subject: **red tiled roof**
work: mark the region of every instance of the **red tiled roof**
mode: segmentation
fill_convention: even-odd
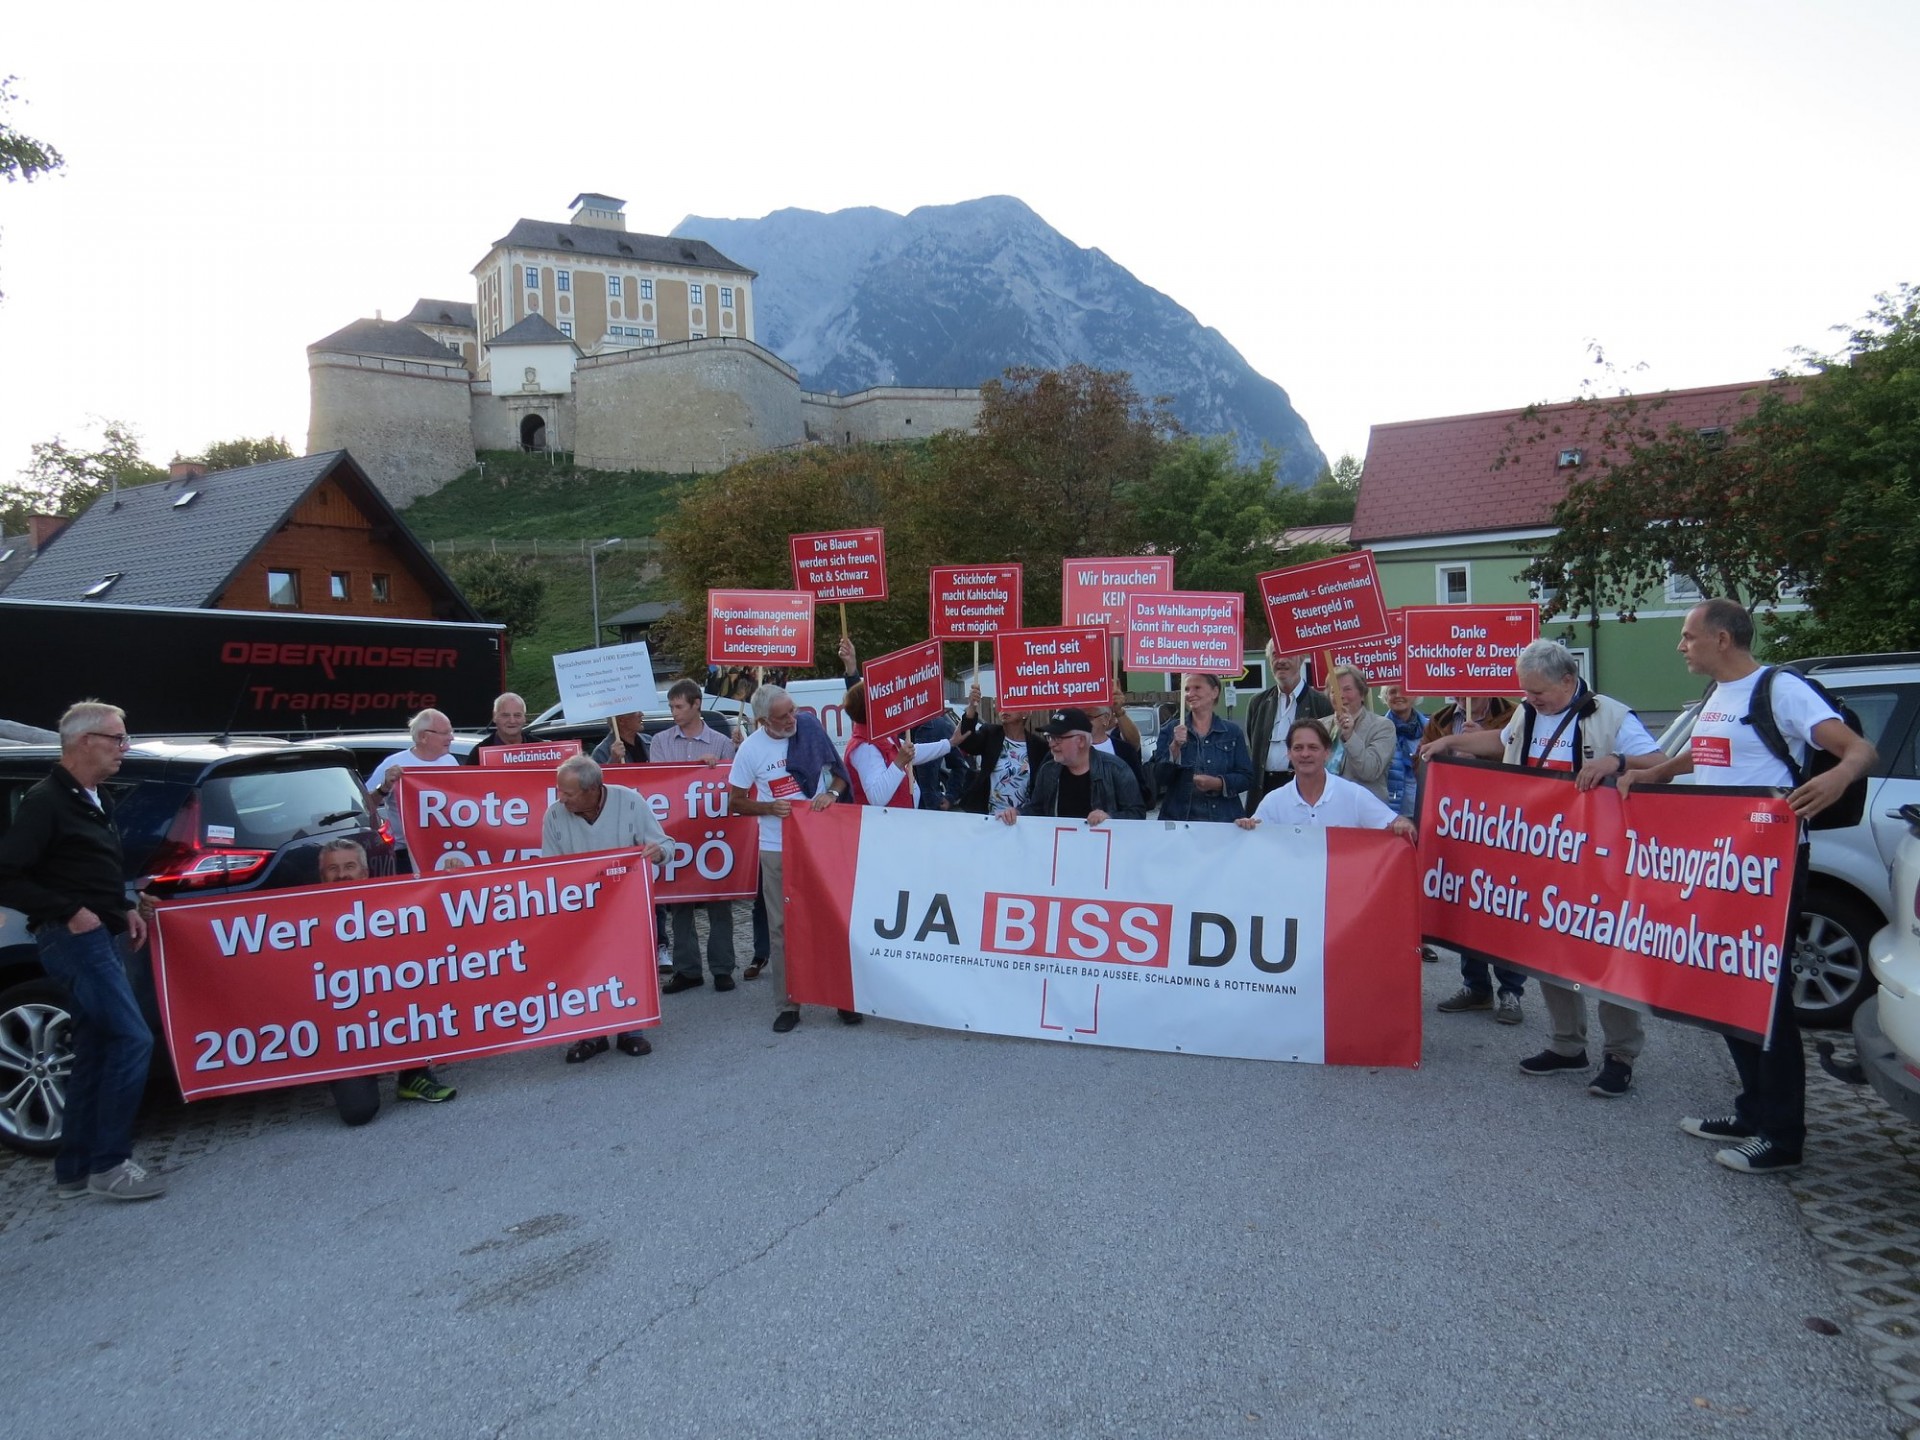
[[[1521,409],[1376,425],[1371,429],[1353,524],[1353,543],[1359,547],[1386,540],[1545,527],[1576,470],[1556,466],[1562,449],[1583,449],[1581,470],[1588,474],[1601,455],[1597,436],[1606,422],[1604,403],[1571,402],[1537,407],[1531,415]],[[1692,429],[1735,425],[1750,411],[1769,382],[1761,381],[1640,395],[1637,422],[1664,435],[1670,426]]]

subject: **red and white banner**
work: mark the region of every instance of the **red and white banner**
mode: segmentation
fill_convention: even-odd
[[[872,660],[863,669],[869,733],[875,739],[901,733],[945,709],[944,686],[939,642],[929,640]]]
[[[1401,609],[1404,631],[1404,688],[1414,696],[1510,696],[1519,692],[1513,664],[1520,650],[1539,636],[1539,610],[1535,604],[1503,606],[1412,606]]]
[[[1276,651],[1283,655],[1301,655],[1332,646],[1339,647],[1391,633],[1372,553],[1363,550],[1287,567],[1257,577]]]
[[[1314,652],[1315,675],[1324,681],[1335,665],[1347,665],[1360,670],[1372,684],[1398,683],[1404,675],[1404,632],[1403,613],[1400,608],[1390,608],[1387,613],[1391,631],[1388,635],[1337,647],[1320,649]]]
[[[1100,626],[1113,635],[1125,633],[1127,595],[1140,592],[1171,592],[1174,587],[1174,563],[1171,557],[1134,557],[1124,558],[1067,559],[1063,561],[1062,625],[1068,627]]]
[[[1023,573],[1021,564],[932,567],[930,571],[930,633],[933,640],[945,642],[977,641],[1021,628]]]
[[[487,771],[466,767],[417,767],[404,773],[398,800],[413,862],[422,871],[449,870],[469,864],[491,866],[541,856],[543,818],[556,798],[553,770]],[[731,815],[727,767],[690,763],[602,767],[605,782],[639,791],[665,830],[672,845],[652,881],[657,903],[667,904],[754,896],[758,883],[758,831],[754,817]]]
[[[338,1079],[645,1028],[659,1022],[651,892],[645,863],[636,851],[613,851],[479,873],[471,870],[365,884],[254,892],[241,897],[160,907],[153,950],[156,987],[167,1040],[185,1099]]]
[[[1502,765],[1443,760],[1431,765],[1422,784],[1419,854],[1422,931],[1431,941],[1581,986],[1626,1004],[1759,1039],[1768,1034],[1775,986],[1794,943],[1786,931],[1799,825],[1785,801],[1770,792],[1679,786],[1632,789],[1625,800],[1609,785],[1581,793],[1570,775]]]
[[[1313,1063],[1416,1066],[1422,1031],[1413,846],[1385,832],[1116,822],[1100,826],[1028,817],[1011,827],[982,823],[964,845],[955,845],[952,817],[903,810],[839,806],[799,815],[784,833],[788,984],[796,999],[919,1024],[1132,1048]]]
[[[813,662],[815,620],[814,597],[809,593],[741,590],[708,590],[707,661],[714,665],[808,666]]]
[[[1125,666],[1130,670],[1199,672],[1231,679],[1244,673],[1244,596],[1236,593],[1169,592],[1129,594],[1126,610]]]
[[[1049,709],[1061,706],[1105,705],[1111,699],[1112,677],[1107,664],[1107,633],[1103,627],[1062,627],[1003,633],[995,637],[995,678],[997,706],[1002,709]]]
[[[790,536],[790,549],[796,590],[811,593],[818,601],[847,602],[886,599],[888,594],[883,532],[877,528]]]
[[[552,769],[565,760],[581,753],[582,747],[578,739],[558,741],[486,746],[477,751],[481,768],[517,768]]]

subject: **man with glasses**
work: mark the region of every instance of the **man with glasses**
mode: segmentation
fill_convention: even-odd
[[[461,762],[451,752],[454,733],[449,717],[437,709],[424,709],[409,721],[408,730],[413,743],[409,749],[394,753],[381,761],[368,781],[369,790],[393,832],[396,844],[396,873],[409,873],[413,868],[407,846],[402,808],[392,795],[402,769],[427,766],[439,767],[456,766]]]
[[[1279,656],[1270,641],[1265,651],[1275,682],[1257,696],[1248,714],[1245,733],[1253,763],[1253,782],[1247,798],[1251,806],[1291,781],[1292,773],[1287,737],[1295,720],[1306,718],[1330,719],[1334,708],[1328,696],[1310,686],[1305,679],[1303,658],[1299,656]]]
[[[101,786],[118,771],[130,741],[122,709],[88,700],[70,707],[60,720],[61,759],[48,776],[28,790],[0,843],[0,903],[25,912],[45,971],[67,989],[73,1053],[60,1146],[55,1162],[55,1190],[60,1197],[90,1194],[117,1200],[143,1200],[164,1194],[165,1182],[131,1160],[131,1133],[148,1074],[153,1036],[135,998],[126,966],[127,948],[144,942],[147,925],[126,894],[122,851]]]
[[[1086,819],[1090,825],[1099,825],[1110,819],[1145,819],[1145,809],[1139,787],[1126,765],[1109,754],[1093,749],[1092,720],[1082,708],[1054,710],[1043,728],[1051,757],[1033,778],[1026,803],[1016,811],[1010,807],[1000,813],[1001,822],[1013,826],[1020,815]]]

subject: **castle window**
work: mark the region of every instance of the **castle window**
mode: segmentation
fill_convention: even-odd
[[[337,601],[346,601],[350,599],[349,582],[349,575],[345,572],[330,572],[329,583],[330,599]]]
[[[571,321],[567,320],[562,320],[559,324],[559,329],[563,335],[570,339],[573,337],[573,325]]]
[[[271,606],[287,608],[298,608],[300,601],[299,576],[296,570],[269,569],[267,573],[267,599]]]
[[[570,292],[571,284],[571,274],[569,270],[561,269],[556,272],[556,285],[557,291],[563,293]]]
[[[371,598],[378,603],[389,603],[391,599],[391,584],[389,575],[375,572],[371,578]]]
[[[621,297],[623,293],[622,286],[624,278],[616,274],[608,276],[608,293],[610,297]]]
[[[706,333],[702,330],[695,330],[690,333],[690,339],[696,340],[706,338]]]
[[[723,310],[734,308],[733,287],[723,286],[719,290],[719,305]]]
[[[643,343],[651,345],[656,342],[657,335],[655,329],[648,327],[642,327],[639,331],[639,337]]]
[[[699,306],[704,304],[704,285],[699,283],[689,283],[689,305]]]
[[[528,264],[525,268],[525,287],[529,289],[537,289],[539,282],[538,268]]]
[[[654,281],[649,278],[643,278],[639,280],[640,298],[646,301],[654,300]]]

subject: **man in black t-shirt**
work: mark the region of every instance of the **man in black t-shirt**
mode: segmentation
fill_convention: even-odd
[[[1127,766],[1111,755],[1092,749],[1092,723],[1085,710],[1070,708],[1053,711],[1043,729],[1050,749],[1050,760],[1035,774],[1026,803],[1017,812],[1010,807],[999,814],[1003,823],[1014,824],[1020,814],[1085,819],[1094,826],[1113,819],[1145,819],[1145,808],[1137,781]]]

